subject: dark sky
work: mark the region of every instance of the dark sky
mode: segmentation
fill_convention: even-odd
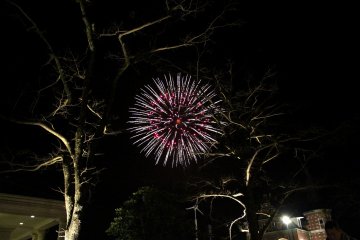
[[[316,4],[303,2],[279,4],[249,3],[245,1],[238,1],[236,16],[244,23],[241,27],[226,33],[225,37],[215,36],[223,54],[232,57],[240,73],[242,68],[251,73],[261,72],[268,67],[274,68],[278,78],[283,101],[290,104],[296,120],[300,126],[318,126],[339,132],[337,140],[329,142],[327,155],[330,160],[325,165],[336,177],[336,169],[341,169],[340,174],[360,171],[357,150],[360,146],[358,138],[360,110],[358,103],[358,68],[359,60],[357,15],[354,6],[336,3]],[[23,103],[31,99],[26,90],[36,91],[39,80],[39,65],[46,62],[45,50],[35,34],[26,30],[16,17],[14,8],[2,2],[0,11],[2,35],[1,54],[2,60],[1,69],[2,75],[1,102],[2,114],[21,116]],[[77,5],[70,1],[39,1],[42,5],[26,1],[16,1],[31,15],[54,41],[55,46],[76,46],[84,40],[78,29],[82,22],[72,20],[78,13]],[[182,170],[154,166],[152,162],[127,158],[113,161],[105,167],[119,169],[117,173],[112,172],[99,184],[112,185],[111,181],[118,182],[120,191],[115,190],[108,194],[114,194],[115,198],[121,199],[135,189],[133,186],[149,183],[158,184],[180,181],[187,173]],[[2,134],[1,139],[3,146],[18,144],[20,149],[32,150],[27,143],[32,142],[31,146],[37,149],[37,155],[47,151],[43,146],[51,140],[49,136],[39,136],[41,130],[6,123],[2,121],[1,128]],[[149,6],[139,1],[132,1],[134,5],[113,7],[115,1],[104,1],[98,8],[100,13],[96,16],[104,23],[111,21],[111,14],[122,16],[130,16],[136,22],[148,17],[155,6]],[[19,173],[2,177],[0,191],[16,188],[27,195],[34,191],[25,184],[30,179],[36,179],[34,174]],[[113,146],[120,145],[124,155],[142,157],[132,145],[123,145],[128,143],[127,134],[117,138],[110,138],[108,142]],[[56,185],[49,187],[49,183],[61,177],[61,173],[49,174],[45,171],[40,173],[40,181],[38,181],[39,191],[51,192]],[[119,97],[129,91],[124,85],[119,93]],[[127,108],[128,99],[122,101]],[[213,57],[221,59],[221,55]],[[151,75],[143,78],[151,79]],[[23,131],[29,133],[25,137]]]

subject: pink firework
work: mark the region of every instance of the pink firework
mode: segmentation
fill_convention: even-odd
[[[199,156],[209,152],[212,146],[217,143],[214,136],[222,134],[215,116],[221,112],[218,106],[219,101],[213,101],[215,94],[210,85],[206,84],[201,84],[201,81],[192,80],[189,75],[183,76],[178,73],[175,80],[172,76],[166,77],[162,80],[158,78],[154,80],[155,88],[148,85],[141,89],[141,93],[135,97],[135,106],[130,109],[131,116],[129,121],[133,126],[129,129],[136,145],[140,146],[146,157],[153,153],[156,160],[156,165],[162,159],[165,166],[169,159],[172,161],[172,166],[180,164],[185,166],[192,160],[196,161]]]

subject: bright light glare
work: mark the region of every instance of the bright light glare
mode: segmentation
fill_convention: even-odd
[[[281,219],[283,223],[287,225],[291,223],[291,219],[287,216],[283,216]]]

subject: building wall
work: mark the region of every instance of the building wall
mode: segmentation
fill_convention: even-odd
[[[331,219],[331,209],[318,209],[302,213],[305,216],[306,224],[299,227],[299,224],[290,224],[289,229],[285,229],[280,222],[280,216],[274,219],[274,222],[265,234],[263,240],[277,240],[281,239],[296,240],[326,240],[326,233],[324,227],[326,221]],[[299,220],[301,218],[292,218],[292,220],[295,219]]]
[[[306,227],[310,233],[311,237],[311,240],[326,240],[326,233],[324,227],[326,221],[331,220],[331,210],[329,209],[318,209],[302,213],[305,217],[307,221],[307,225]]]
[[[63,201],[48,199],[17,195],[0,193],[0,240],[24,240],[35,239],[37,240],[60,239],[60,235],[50,238],[47,234],[48,230],[54,228],[60,230],[64,225],[66,221],[65,205]]]
[[[309,211],[303,213],[307,221],[307,225],[306,228],[311,231],[314,230],[324,229],[325,222],[328,220],[331,220],[331,210],[329,209],[319,209],[315,210]]]
[[[303,229],[296,229],[296,234],[297,240],[309,240],[311,239],[309,231],[307,231]]]

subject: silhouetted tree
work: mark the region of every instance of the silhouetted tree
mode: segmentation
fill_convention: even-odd
[[[184,196],[163,191],[160,190],[153,187],[141,187],[137,192],[133,193],[130,199],[124,202],[121,207],[115,210],[115,217],[107,231],[108,235],[127,240],[146,239],[150,240],[154,239],[163,240],[175,238],[178,239],[192,239],[193,230],[192,223],[188,217],[185,208],[185,200]]]
[[[292,194],[322,187],[318,185],[312,185],[305,181],[307,165],[310,160],[316,157],[316,138],[323,134],[320,130],[313,132],[309,130],[301,132],[301,128],[297,129],[292,129],[286,106],[282,104],[278,96],[278,91],[276,83],[276,75],[268,70],[260,80],[253,79],[235,89],[233,84],[224,85],[221,90],[224,101],[225,112],[224,117],[229,124],[224,129],[225,133],[218,150],[210,154],[201,167],[204,173],[193,179],[194,193],[194,199],[200,209],[204,208],[208,210],[209,215],[215,225],[225,226],[228,231],[227,236],[231,239],[242,232],[249,234],[251,240],[260,240],[271,222],[285,202]],[[233,211],[229,211],[230,206]]]

